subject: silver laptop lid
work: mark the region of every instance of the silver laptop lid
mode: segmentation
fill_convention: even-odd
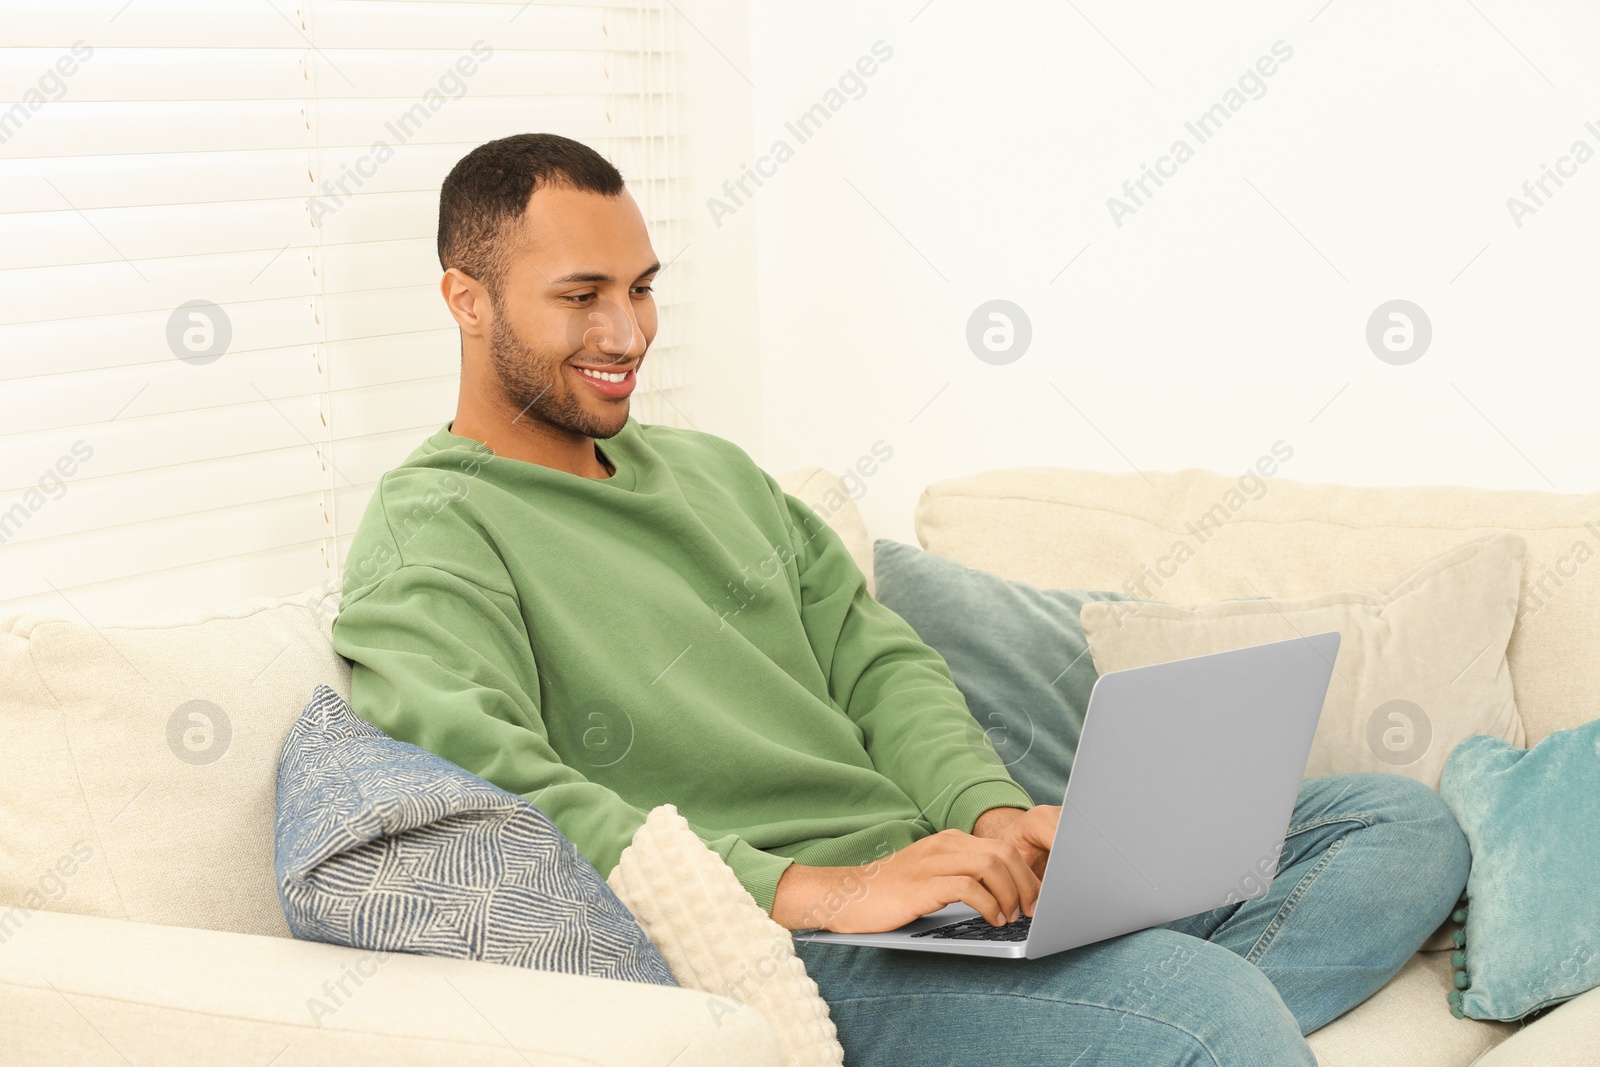
[[[1296,799],[1340,643],[1338,632],[1326,633],[1105,674],[1094,685],[1026,951],[1030,959],[1204,911],[1266,891],[1262,871],[1272,872]]]

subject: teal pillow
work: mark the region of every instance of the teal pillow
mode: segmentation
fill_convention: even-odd
[[[1530,750],[1521,750],[1487,734],[1469,738],[1456,747],[1447,760],[1439,790],[1467,837],[1472,855],[1463,919],[1466,927],[1456,932],[1456,987],[1447,995],[1453,1015],[1488,1020],[1515,1020],[1600,985],[1600,722],[1599,718],[1583,726],[1551,734]]]
[[[906,620],[919,637],[944,658],[978,725],[1017,781],[1037,804],[1061,804],[1091,691],[1098,676],[1078,617],[1084,602],[1134,599],[1120,593],[1038,589],[890,540],[877,540],[874,546],[875,599]]]

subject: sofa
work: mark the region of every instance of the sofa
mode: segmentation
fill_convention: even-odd
[[[348,695],[348,668],[328,642],[338,595],[332,584],[294,597],[244,602],[204,616],[96,626],[78,618],[4,617],[0,627],[0,987],[0,1057],[6,1064],[390,1064],[779,1065],[779,1044],[768,1021],[708,993],[454,960],[369,952],[290,939],[274,886],[272,833],[277,749],[317,683]],[[1210,472],[1115,474],[1053,469],[1013,469],[933,484],[915,511],[917,537],[926,549],[1034,586],[1121,590],[1161,560],[1202,514],[1224,518],[1181,567],[1160,566],[1159,599],[1194,603],[1246,595],[1298,596],[1375,585],[1464,540],[1506,528],[1528,541],[1525,593],[1508,657],[1529,743],[1592,718],[1600,704],[1600,570],[1571,566],[1575,542],[1600,543],[1586,523],[1600,514],[1600,497],[1439,487],[1379,489],[1248,480]],[[1456,1019],[1448,1012],[1449,952],[1420,951],[1381,992],[1310,1038],[1322,1067],[1600,1067],[1600,990],[1575,998],[1524,1026]],[[854,501],[872,482],[805,467],[778,480],[832,525],[870,579],[873,546]]]

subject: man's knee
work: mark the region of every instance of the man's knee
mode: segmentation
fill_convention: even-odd
[[[1325,780],[1339,798],[1332,803],[1370,821],[1405,859],[1408,867],[1428,880],[1453,903],[1455,895],[1465,883],[1470,865],[1470,847],[1459,825],[1438,792],[1422,782],[1398,774],[1369,772],[1332,776]]]
[[[1183,1064],[1226,1065],[1315,1065],[1315,1060],[1305,1043],[1297,1023],[1274,986],[1258,967],[1226,948],[1192,936],[1158,928],[1116,939],[1124,944],[1116,967],[1125,980],[1110,1004],[1121,1013],[1117,1030],[1124,1037],[1165,1031],[1168,1042],[1187,1049]]]
[[[1417,834],[1417,850],[1419,857],[1429,862],[1448,905],[1452,905],[1466,883],[1471,863],[1470,846],[1461,828],[1447,805],[1437,792],[1423,783],[1408,779],[1400,779],[1407,784],[1402,788],[1410,821]]]
[[[1424,783],[1398,774],[1374,773],[1364,776],[1374,780],[1370,788],[1384,796],[1384,802],[1377,806],[1380,814],[1385,820],[1410,829],[1425,852],[1452,873],[1457,870],[1464,882],[1470,860],[1470,852],[1466,839],[1452,813],[1437,791]]]

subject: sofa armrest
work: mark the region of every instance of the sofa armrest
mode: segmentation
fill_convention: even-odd
[[[684,989],[528,970],[496,964],[367,951],[279,938],[18,909],[0,910],[0,1021],[8,1064],[272,1064],[279,1067],[469,1063],[510,1067],[588,1065],[627,1067],[779,1065],[776,1036],[762,1015],[731,1000]]]

